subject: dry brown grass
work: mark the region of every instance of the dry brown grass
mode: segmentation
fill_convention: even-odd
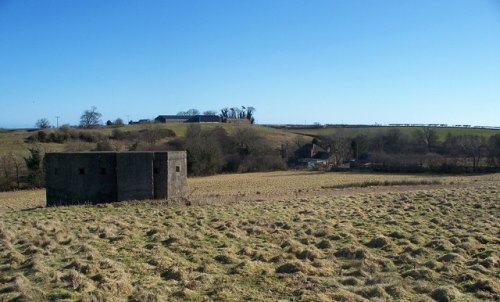
[[[277,172],[270,172],[239,174],[229,174],[206,177],[196,177],[188,179],[189,192],[187,196],[191,204],[226,203],[245,201],[260,201],[272,199],[299,198],[308,198],[325,196],[377,192],[404,191],[436,187],[435,183],[440,183],[439,187],[459,187],[465,184],[470,185],[478,185],[500,180],[500,176],[495,174],[476,176],[435,176],[422,174],[418,175],[361,173],[342,173],[295,171],[279,171]],[[27,191],[0,192],[0,213],[36,208],[45,206],[45,190],[31,190]],[[377,184],[386,183],[392,186],[384,188],[370,187],[370,183]],[[407,185],[420,183],[421,185]],[[402,186],[398,186],[399,182]]]
[[[45,206],[45,202],[46,198],[45,194],[45,190],[19,190],[21,191],[0,192],[0,215],[3,213],[23,210],[36,208]]]
[[[379,179],[385,175],[299,173],[281,172],[222,176],[190,179],[191,200],[211,198],[209,205],[188,206],[155,202],[127,202],[107,205],[46,208],[0,214],[0,301],[40,301],[64,299],[74,301],[207,301],[278,301],[362,301],[369,300],[388,301],[467,301],[498,300],[500,296],[499,278],[500,270],[499,252],[500,198],[499,175],[438,178],[446,185],[427,187],[410,187],[366,188],[357,190],[321,189],[324,185]],[[392,179],[414,179],[418,176],[387,176]],[[250,202],[252,196],[262,197],[263,202]],[[217,197],[230,203],[214,204]]]
[[[36,146],[40,148],[45,152],[50,152],[63,151],[66,145],[53,143],[35,144],[26,143],[25,139],[31,135],[36,132],[28,132],[24,130],[14,130],[16,131],[0,132],[0,157],[10,153],[17,157],[21,158],[29,155],[28,149]]]
[[[5,130],[0,129],[0,157],[7,154],[11,153],[18,157],[29,156],[28,149],[37,146],[45,152],[69,151],[89,151],[95,149],[97,143],[87,143],[80,141],[69,141],[63,144],[53,143],[43,143],[39,144],[27,143],[24,141],[30,136],[36,134],[37,130],[32,131],[20,130]],[[288,143],[292,144],[299,139],[305,142],[311,141],[311,137],[295,134],[284,130],[255,125],[250,126],[246,125],[229,124],[221,123],[208,123],[201,124],[203,128],[210,129],[217,127],[222,127],[229,133],[233,133],[242,127],[251,127],[268,140],[272,146],[277,148],[284,144]],[[183,137],[190,123],[174,123],[170,124],[154,124],[128,125],[119,128],[107,127],[89,130],[93,132],[97,132],[106,137],[111,135],[113,130],[118,129],[125,131],[136,131],[153,127],[157,127],[163,129],[169,129],[175,132],[177,137]],[[58,129],[45,129],[44,131],[50,133]],[[172,138],[160,140],[159,144],[165,142]],[[86,131],[81,129],[77,129],[77,131]]]

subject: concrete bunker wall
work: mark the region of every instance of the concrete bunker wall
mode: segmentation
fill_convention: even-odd
[[[160,199],[170,197],[181,196],[186,193],[187,183],[187,160],[185,151],[169,151],[167,152],[155,152],[154,155],[153,167],[154,179],[154,199]]]
[[[117,201],[129,200],[154,199],[153,167],[154,153],[150,152],[128,152],[126,153],[117,153],[116,169],[117,171]]]
[[[168,198],[168,189],[167,185],[168,179],[168,156],[166,152],[155,152],[154,155],[153,167],[154,185],[154,190],[153,194],[155,199],[163,199]]]
[[[168,175],[167,184],[168,196],[182,196],[186,194],[187,190],[187,163],[186,152],[168,152]]]
[[[106,202],[110,202],[126,200],[159,199],[181,196],[187,192],[187,174],[186,155],[185,151],[172,152],[167,152],[95,152],[73,153],[47,153],[45,157],[46,172],[47,206]]]
[[[95,154],[89,153],[49,153],[45,155],[47,204],[48,206],[64,204],[78,204],[86,202],[96,203],[105,200],[113,201],[117,200],[116,177],[116,153],[110,153],[100,152]]]

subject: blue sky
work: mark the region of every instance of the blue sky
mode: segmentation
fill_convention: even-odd
[[[438,123],[500,126],[500,1],[492,0],[362,0],[298,0],[156,1],[103,1],[0,0],[0,127],[32,127],[38,118],[46,117],[55,125],[55,116],[60,116],[59,123],[77,124],[81,112],[95,105],[106,120],[118,118],[128,119],[152,118],[160,114],[172,114],[191,108],[205,110],[244,105],[255,107],[257,123]]]

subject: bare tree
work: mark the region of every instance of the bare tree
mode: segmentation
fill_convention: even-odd
[[[479,165],[482,158],[485,154],[486,148],[486,138],[476,135],[465,135],[461,140],[461,146],[463,151],[465,155],[471,159],[473,164],[473,170],[475,171]]]
[[[383,143],[383,151],[387,153],[395,154],[400,153],[405,153],[405,148],[408,144],[407,142],[408,140],[405,134],[401,130],[396,128],[397,129],[390,129],[382,135]]]
[[[349,160],[351,155],[351,147],[352,139],[344,135],[343,131],[339,129],[332,135],[328,137],[323,140],[328,148],[329,148],[332,155],[330,160],[333,160],[333,165],[338,166]]]
[[[417,130],[416,133],[417,143],[420,145],[424,146],[426,152],[432,152],[435,148],[437,146],[438,140],[438,135],[436,130],[430,127],[424,127],[424,128]]]
[[[246,119],[248,119],[249,120],[251,124],[253,124],[255,123],[254,114],[256,110],[254,107],[247,107],[246,110]]]
[[[220,115],[222,120],[222,122],[226,122],[229,117],[229,109],[226,107],[219,110],[221,111]]]
[[[477,168],[481,160],[486,154],[487,149],[486,138],[476,135],[465,135],[453,136],[450,134],[448,134],[444,143],[443,146],[444,151],[450,156],[455,158],[462,159],[465,165],[468,165],[472,160],[472,165],[474,172]]]
[[[1,157],[1,164],[3,180],[0,184],[0,189],[4,189],[8,190],[16,188],[19,189],[20,187],[20,176],[22,164],[21,160],[17,157],[11,152],[9,152]]]
[[[238,119],[240,115],[241,110],[237,107],[233,107],[228,110],[230,110],[229,117],[229,118],[234,119]]]
[[[351,146],[351,151],[353,155],[353,157],[357,160],[362,159],[366,159],[368,151],[369,151],[369,138],[367,135],[363,134],[358,134],[357,136],[352,139]]]
[[[92,105],[91,109],[87,110],[84,111],[80,118],[80,126],[84,128],[91,128],[97,126],[101,124],[101,120],[102,114],[97,111],[97,107],[93,106]]]
[[[39,128],[45,129],[46,128],[50,128],[51,126],[49,120],[46,118],[43,118],[39,119],[36,123],[36,127]]]
[[[243,119],[246,118],[246,107],[244,106],[242,106],[240,111],[239,112],[238,117],[239,119]]]
[[[217,113],[217,111],[211,110],[206,110],[208,111],[204,111],[203,114],[204,115],[216,115]]]
[[[494,167],[500,168],[500,134],[490,136],[488,142],[488,160],[490,165]]]

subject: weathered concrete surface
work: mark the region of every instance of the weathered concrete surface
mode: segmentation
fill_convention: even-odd
[[[154,183],[154,199],[164,199],[168,198],[168,187],[167,183],[168,179],[168,157],[167,152],[155,152],[154,155],[153,167]]]
[[[154,199],[153,168],[154,153],[150,152],[124,152],[122,153],[117,153],[117,159],[116,163],[117,176],[116,180],[117,184],[117,201],[129,200]]]
[[[87,202],[94,203],[104,201],[117,201],[116,188],[116,153],[109,153],[105,152],[93,153],[49,153],[45,155],[46,174],[47,204],[49,206],[64,204],[79,204]]]
[[[187,178],[186,151],[167,152],[94,152],[72,153],[47,153],[45,157],[47,198],[47,206],[105,202],[110,202],[135,199],[162,199],[181,196],[187,192]]]
[[[187,184],[187,165],[186,152],[182,151],[170,151],[166,152],[155,152],[154,167],[154,178],[155,186],[154,199],[160,199],[183,196],[186,192]]]
[[[186,152],[180,151],[174,152],[172,151],[167,153],[168,159],[168,170],[167,189],[169,198],[173,197],[177,197],[185,195],[187,191],[187,163]]]

